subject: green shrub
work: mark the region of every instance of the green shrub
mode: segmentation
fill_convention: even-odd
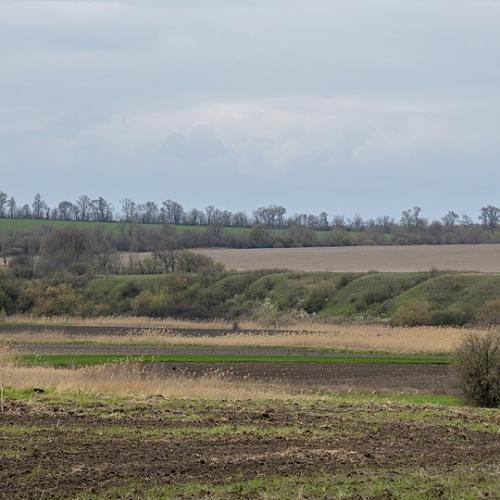
[[[485,325],[489,326],[496,325],[500,325],[500,299],[494,299],[486,302],[481,308],[476,315],[476,322]]]
[[[32,311],[34,315],[45,316],[56,316],[69,315],[76,316],[83,315],[86,310],[86,305],[82,297],[70,286],[66,284],[44,287],[40,288],[36,297],[34,307]]]
[[[465,338],[457,351],[457,376],[458,386],[465,400],[478,406],[489,407],[500,407],[500,333],[492,332],[483,337],[477,334],[470,334]]]
[[[420,299],[414,299],[408,301],[397,309],[392,318],[391,323],[398,326],[415,326],[427,324],[431,321],[431,305],[426,300]]]
[[[139,316],[161,317],[167,315],[167,310],[169,302],[169,297],[167,293],[163,291],[163,292],[154,293],[148,290],[145,290],[141,292],[130,302],[132,313]]]

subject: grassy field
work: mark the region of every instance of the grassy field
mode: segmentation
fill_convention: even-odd
[[[56,227],[61,227],[74,226],[82,228],[92,228],[101,227],[105,230],[114,234],[118,234],[126,229],[130,224],[119,222],[70,221],[39,220],[31,219],[0,219],[0,233],[14,231],[30,232],[39,231],[43,226]],[[177,225],[176,228],[179,233],[188,231],[195,232],[202,232],[207,231],[207,226],[193,225]],[[227,234],[248,234],[251,228],[242,227],[225,227],[224,230]],[[161,225],[157,224],[139,224],[137,225],[147,230],[158,231]],[[276,235],[284,235],[288,231],[285,229],[269,229],[270,233]],[[318,236],[320,239],[325,232],[317,231]]]

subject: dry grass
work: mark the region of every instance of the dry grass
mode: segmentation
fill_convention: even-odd
[[[447,353],[455,351],[464,337],[473,332],[484,336],[489,330],[454,328],[422,327],[411,328],[378,326],[330,326],[329,331],[317,332],[293,332],[281,333],[261,331],[249,334],[241,334],[235,333],[217,337],[203,336],[184,336],[172,334],[165,334],[159,330],[138,331],[131,328],[128,334],[123,336],[109,335],[86,335],[65,333],[60,331],[46,332],[23,331],[12,333],[0,333],[0,343],[7,345],[38,343],[53,344],[87,343],[113,345],[149,345],[166,346],[170,345],[226,347],[244,347],[249,346],[272,347],[323,348],[353,350],[365,350],[404,353],[420,353],[424,352]]]
[[[27,367],[15,365],[12,361],[12,353],[4,349],[0,354],[0,382],[4,387],[53,389],[57,391],[79,391],[91,394],[144,397],[159,396],[166,398],[199,398],[244,400],[271,399],[308,398],[313,396],[302,393],[300,390],[284,384],[260,383],[248,379],[240,380],[232,379],[225,373],[215,373],[196,378],[180,375],[171,375],[164,377],[145,373],[140,364],[126,362],[80,368],[75,370],[46,367]]]
[[[77,318],[69,316],[43,317],[24,315],[12,315],[4,318],[5,323],[12,324],[34,324],[48,326],[103,326],[132,328],[143,328],[174,329],[178,328],[207,329],[232,329],[232,322],[220,320],[203,321],[189,320],[179,320],[172,318],[158,318],[123,316],[105,316],[93,318]],[[259,329],[262,327],[258,323],[250,321],[243,321],[239,323],[240,328],[247,329]]]

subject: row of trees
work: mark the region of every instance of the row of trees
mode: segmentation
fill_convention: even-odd
[[[18,205],[14,197],[0,190],[0,218],[77,221],[118,222],[153,224],[190,225],[217,225],[227,227],[242,227],[263,226],[268,228],[309,227],[318,230],[343,229],[353,231],[379,230],[385,233],[391,233],[400,228],[413,229],[427,229],[437,224],[449,228],[458,227],[470,227],[478,224],[468,215],[450,211],[440,220],[429,220],[423,217],[421,207],[416,207],[403,211],[399,221],[389,215],[365,220],[359,214],[350,219],[340,215],[329,216],[325,211],[317,215],[304,213],[287,216],[286,208],[279,205],[272,205],[254,210],[251,216],[242,211],[234,212],[219,209],[211,205],[202,210],[195,208],[187,210],[178,202],[170,199],[158,204],[153,201],[137,203],[129,197],[121,200],[119,210],[115,210],[112,204],[100,196],[95,199],[83,194],[75,202],[64,200],[52,208],[47,204],[39,193],[35,195],[31,204]],[[483,228],[494,230],[500,227],[500,208],[488,204],[480,209],[478,221]]]

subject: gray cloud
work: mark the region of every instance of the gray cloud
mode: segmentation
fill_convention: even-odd
[[[497,203],[500,114],[500,66],[495,63],[500,47],[500,3],[492,0],[437,0],[433,2],[388,0],[342,0],[209,1],[84,1],[4,0],[0,5],[0,169],[2,188],[24,198],[41,189],[50,201],[87,191],[117,200],[128,194],[139,199],[175,197],[189,205],[203,206],[209,203],[245,209],[272,202],[286,203],[292,211],[320,210],[371,215],[385,212],[396,214],[408,205],[420,204],[433,216],[449,208],[473,212],[483,203]]]

